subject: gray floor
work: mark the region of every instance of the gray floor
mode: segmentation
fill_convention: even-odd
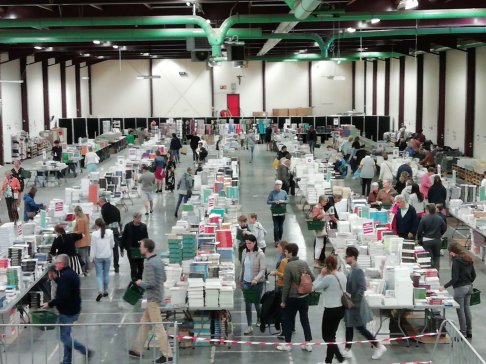
[[[81,341],[85,342],[96,351],[95,363],[135,363],[139,361],[127,358],[126,351],[135,338],[136,328],[120,324],[138,322],[141,310],[138,306],[134,308],[124,303],[121,298],[130,278],[128,261],[124,257],[121,261],[121,274],[110,273],[111,283],[110,296],[98,303],[94,301],[97,292],[94,272],[82,280],[82,295],[83,299],[82,312],[79,322],[93,324],[88,329],[75,329],[75,336]],[[243,213],[257,212],[262,223],[269,232],[268,236],[267,263],[269,270],[273,268],[276,256],[272,243],[272,225],[268,207],[265,202],[268,192],[273,188],[274,172],[271,168],[274,153],[266,152],[264,147],[257,147],[255,162],[249,165],[246,151],[241,152],[241,197]],[[181,363],[225,363],[229,362],[248,363],[263,363],[275,360],[281,363],[308,362],[313,363],[324,362],[324,348],[315,347],[312,353],[304,352],[297,347],[289,353],[278,352],[272,347],[249,345],[233,345],[230,349],[225,345],[199,347],[194,350],[181,350]],[[54,332],[42,333],[36,330],[24,332],[20,340],[6,348],[9,353],[7,363],[50,363],[59,361],[59,347]],[[149,234],[158,244],[158,250],[167,250],[166,234],[175,222],[174,215],[175,196],[170,193],[158,194],[153,214],[143,220],[149,227]],[[312,264],[313,234],[307,231],[303,214],[292,201],[285,227],[284,239],[300,244],[301,256]],[[433,344],[407,347],[402,342],[391,345],[381,361],[385,363],[432,360]],[[256,329],[253,337],[243,337],[242,332],[246,325],[243,300],[238,290],[235,299],[235,308],[232,314],[235,338],[245,340],[277,342],[276,338],[267,333],[262,334]],[[473,306],[474,338],[472,342],[480,354],[486,355],[486,346],[481,339],[486,333],[486,328],[479,324],[486,313],[484,305]],[[322,341],[320,328],[323,308],[315,306],[310,308],[310,318],[314,341]],[[354,355],[353,363],[372,363],[370,345],[355,345],[353,349]],[[439,345],[434,362],[450,363],[450,345]],[[59,188],[43,188],[39,190],[37,200],[43,202],[59,195]],[[478,261],[476,265],[478,275],[476,286],[486,293],[485,273],[484,264]],[[144,210],[141,201],[137,200],[133,206],[129,206],[129,213],[123,213],[123,222],[130,221],[131,212]],[[443,257],[441,275],[443,283],[450,275],[450,265],[447,257]],[[183,157],[183,164],[177,168],[179,174],[190,162],[191,156]],[[297,331],[294,341],[299,342],[303,340],[302,330],[297,323]],[[346,184],[358,190],[358,182],[349,179]],[[0,215],[3,221],[7,221],[6,212],[2,208]],[[65,187],[75,184],[76,180],[68,178]],[[107,166],[115,162],[116,158],[112,158],[102,164]],[[79,363],[84,362],[80,356],[76,356],[74,362]],[[450,311],[448,317],[456,320],[455,312]],[[338,339],[343,339],[343,331],[341,326]],[[153,351],[148,355],[152,358],[158,354]],[[101,326],[104,323],[114,323],[118,325]],[[27,161],[24,165],[28,168],[31,162]],[[140,362],[150,362],[147,358]],[[355,339],[361,338],[357,333]]]

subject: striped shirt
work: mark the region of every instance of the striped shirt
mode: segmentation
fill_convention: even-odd
[[[164,267],[161,260],[155,254],[150,257],[146,258],[144,262],[144,267],[143,276],[142,280],[141,287],[145,289],[145,293],[147,301],[156,303],[161,304],[163,299],[164,291],[163,285],[166,280],[166,275]]]

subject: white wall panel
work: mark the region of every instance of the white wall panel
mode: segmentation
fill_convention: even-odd
[[[54,116],[54,121],[62,117],[61,89],[60,72],[60,64],[56,64],[48,67],[48,81],[49,103],[49,110],[50,116]]]
[[[352,108],[352,62],[344,62],[338,65],[336,62],[326,61],[312,62],[312,103],[314,115],[328,115],[350,111]],[[331,80],[327,78],[331,75],[334,76],[343,76],[347,79],[343,81]]]
[[[486,103],[485,99],[486,91],[486,67],[483,66],[486,64],[486,47],[476,48],[476,79],[475,118],[474,148],[474,157],[486,160]]]
[[[84,117],[88,117],[89,115],[89,89],[88,68],[84,67],[80,69],[80,80],[81,102],[81,116]]]
[[[65,67],[66,77],[66,118],[73,118],[77,117],[76,106],[76,94],[75,73],[75,66]]]
[[[371,62],[367,62],[366,65],[366,76],[365,74],[366,80],[366,114],[368,115],[372,115],[373,113],[373,63]]]
[[[398,124],[399,104],[399,59],[391,59],[390,72],[390,114],[392,122],[392,129],[398,130],[399,126]]]
[[[167,60],[154,60],[153,65],[153,74],[161,75],[161,79],[154,79],[153,85],[154,99],[154,116],[166,117],[179,116],[202,116],[211,115],[211,102],[210,73],[206,68],[205,62],[192,62],[189,60]],[[188,76],[180,76],[178,72],[186,72]]]
[[[466,53],[461,51],[452,50],[447,52],[446,77],[445,112],[445,133],[444,144],[454,148],[458,148],[464,152],[465,124],[465,112],[466,90]]]
[[[405,63],[404,96],[404,122],[408,130],[415,131],[416,129],[416,116],[417,94],[417,65],[416,58],[412,57],[405,57]]]
[[[93,115],[97,117],[107,116],[144,117],[150,117],[150,93],[149,86],[150,80],[146,79],[141,80],[137,79],[137,76],[149,74],[149,60],[128,60],[122,62],[120,70],[119,61],[106,61],[92,66],[92,85]]]
[[[438,102],[439,98],[438,94],[439,80],[439,56],[432,54],[425,54],[424,57],[423,99],[423,127],[425,136],[437,144],[437,129],[438,107]]]
[[[355,86],[355,110],[360,112],[364,112],[364,61],[356,61]]]
[[[384,115],[385,107],[385,62],[383,61],[378,61],[377,80],[377,114],[380,115]]]
[[[240,69],[233,67],[232,62],[226,62],[219,66],[214,68],[215,106],[216,112],[227,109],[227,93],[234,93],[240,95],[240,116],[251,116],[254,111],[263,111],[263,95],[262,72],[262,66],[261,62],[249,62],[247,68]],[[241,85],[237,76],[241,76]],[[226,89],[221,89],[221,86],[226,87]],[[268,106],[267,102],[267,111],[269,111]],[[308,106],[306,104],[301,106]]]
[[[21,88],[20,84],[12,83],[1,83],[1,101],[3,126],[2,124],[3,139],[4,161],[8,163],[12,162],[11,153],[11,135],[16,133],[22,129],[21,93]],[[9,62],[3,63],[0,68],[1,79],[8,80],[20,80],[20,64],[19,60]]]
[[[308,107],[308,62],[268,62],[266,65],[266,108],[270,113],[273,108],[287,108]]]
[[[26,70],[27,82],[27,98],[28,102],[29,124],[30,136],[38,136],[40,131],[44,131],[44,117],[43,94],[42,69],[42,62],[36,62],[28,65]]]

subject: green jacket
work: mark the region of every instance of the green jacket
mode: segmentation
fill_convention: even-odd
[[[293,257],[289,259],[284,271],[283,282],[282,299],[282,303],[286,303],[288,297],[305,297],[297,293],[297,287],[300,282],[301,274],[305,272],[309,274],[314,282],[314,278],[315,280],[313,273],[305,261],[301,260],[297,257]]]

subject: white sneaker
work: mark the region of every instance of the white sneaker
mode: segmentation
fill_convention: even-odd
[[[345,358],[347,359],[351,359],[353,356],[353,355],[350,349],[349,350],[345,349],[341,351],[341,355]]]
[[[375,360],[376,360],[380,359],[387,350],[387,348],[382,344],[378,344],[378,346],[375,350],[373,356],[372,354],[372,359]]]
[[[244,332],[244,335],[249,335],[253,333],[253,329],[250,325]]]
[[[289,345],[281,344],[276,347],[276,349],[280,351],[284,351],[288,352],[291,351],[291,345]]]
[[[312,352],[313,348],[312,349],[312,344],[308,343],[307,343],[303,345],[302,344],[301,349],[308,352]]]

